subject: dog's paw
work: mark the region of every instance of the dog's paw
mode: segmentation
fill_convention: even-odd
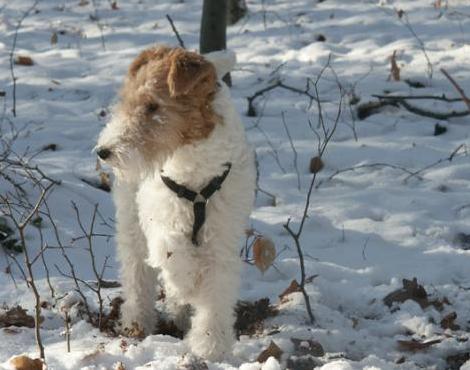
[[[231,332],[227,333],[223,331],[211,330],[203,330],[191,329],[187,336],[186,341],[192,353],[195,355],[210,361],[218,361],[224,359],[231,353],[231,349],[234,339]]]
[[[146,334],[144,330],[137,322],[134,322],[129,326],[122,327],[121,332],[124,336],[132,338],[141,339],[145,338]]]
[[[121,324],[121,332],[126,335],[138,338],[152,333],[154,331],[157,320],[157,313],[154,309],[142,310],[137,307],[133,305],[128,305],[127,306],[125,302],[122,307]]]

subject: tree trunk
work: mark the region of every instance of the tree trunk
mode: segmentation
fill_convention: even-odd
[[[227,0],[204,0],[200,31],[200,53],[202,54],[214,51],[222,50],[226,50],[226,28],[227,6]],[[227,74],[223,79],[230,87],[231,85],[230,74]]]

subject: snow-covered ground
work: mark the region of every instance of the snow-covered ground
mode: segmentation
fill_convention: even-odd
[[[320,369],[377,369],[452,368],[456,354],[464,363],[470,350],[469,334],[470,310],[470,162],[468,154],[470,125],[468,117],[440,120],[412,114],[401,107],[387,107],[361,121],[355,114],[357,105],[376,100],[372,94],[461,96],[439,70],[443,67],[470,95],[470,6],[466,0],[443,0],[440,7],[430,0],[322,0],[249,0],[249,15],[228,29],[228,46],[237,53],[239,63],[232,75],[232,93],[246,125],[248,138],[256,149],[260,172],[259,187],[275,196],[275,201],[260,191],[250,222],[254,229],[273,240],[279,253],[274,266],[263,274],[254,265],[244,264],[240,298],[253,301],[267,296],[279,309],[279,315],[264,322],[264,331],[252,336],[242,336],[235,346],[233,357],[222,363],[207,363],[209,369],[271,370],[284,366],[295,350],[291,338],[319,341],[326,353],[315,362]],[[18,31],[16,54],[32,57],[34,66],[14,66],[17,79],[17,117],[11,116],[12,92],[9,57],[17,22],[32,0],[1,1],[0,15],[0,82],[5,110],[2,126],[4,138],[9,135],[9,120],[16,128],[24,127],[14,145],[14,151],[36,151],[48,144],[57,144],[57,150],[42,151],[34,160],[49,176],[62,181],[47,199],[65,244],[81,235],[71,202],[75,202],[87,226],[95,203],[100,205],[96,233],[113,234],[113,206],[110,194],[86,184],[83,179],[97,181],[99,174],[92,149],[131,60],[142,49],[154,43],[177,44],[165,15],[170,13],[188,49],[197,49],[202,1],[120,0],[114,10],[109,1],[41,0]],[[185,343],[171,336],[153,335],[141,341],[106,336],[81,319],[72,322],[71,353],[66,353],[63,324],[57,309],[45,309],[42,330],[49,369],[109,369],[121,362],[125,369],[184,369]],[[317,137],[308,124],[317,127],[319,107],[306,96],[279,87],[254,100],[258,117],[246,117],[246,97],[280,80],[303,91],[308,77],[314,82],[330,57],[330,64],[317,85],[326,123],[331,129],[343,92],[342,111],[336,131],[326,150],[301,240],[308,276],[317,275],[307,286],[317,324],[309,326],[301,294],[296,292],[280,303],[279,295],[301,274],[294,243],[282,226],[291,217],[294,228],[300,221],[310,180],[309,162],[317,153]],[[33,328],[0,329],[0,367],[8,368],[9,357],[25,353],[37,358]],[[33,298],[13,266],[17,287],[5,270],[6,260],[0,251],[0,302],[6,309],[19,305],[33,311]],[[382,299],[415,277],[436,304],[426,305],[410,300],[387,307]],[[58,297],[73,290],[73,282],[59,275],[54,265],[67,269],[60,251],[51,248],[45,255]],[[106,280],[118,280],[113,237],[96,237],[95,246],[99,265],[109,256]],[[94,279],[83,238],[67,251],[81,279]],[[410,104],[439,112],[466,111],[466,105],[435,100],[410,100]],[[255,359],[273,341],[284,351],[279,365],[273,358],[260,365]],[[52,303],[40,262],[35,267],[43,299]],[[390,58],[395,50],[401,81],[390,81]],[[42,226],[46,240],[54,242],[51,224],[45,220]],[[455,311],[456,318],[450,328],[442,328],[441,320]],[[38,238],[33,229],[27,236],[31,250],[38,247]],[[105,290],[105,304],[120,293],[117,288]],[[434,136],[436,122],[448,129],[443,135]],[[298,157],[297,161],[282,120],[283,116]],[[425,88],[412,88],[405,80],[422,83]],[[437,341],[426,347],[409,343]],[[425,170],[407,179],[408,172]],[[354,171],[340,171],[358,166]]]

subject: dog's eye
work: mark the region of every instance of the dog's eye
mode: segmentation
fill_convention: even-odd
[[[150,103],[145,106],[146,113],[149,114],[155,113],[158,109],[159,107],[157,103]]]

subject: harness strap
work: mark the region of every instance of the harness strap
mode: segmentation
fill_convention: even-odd
[[[225,171],[219,176],[214,177],[200,192],[196,192],[182,185],[177,183],[168,177],[161,175],[161,178],[164,184],[180,198],[183,198],[193,203],[193,208],[194,220],[191,240],[194,246],[198,246],[197,236],[199,231],[205,223],[206,213],[206,206],[209,199],[214,193],[220,189],[231,169],[232,164],[229,162],[223,165],[227,167]]]

